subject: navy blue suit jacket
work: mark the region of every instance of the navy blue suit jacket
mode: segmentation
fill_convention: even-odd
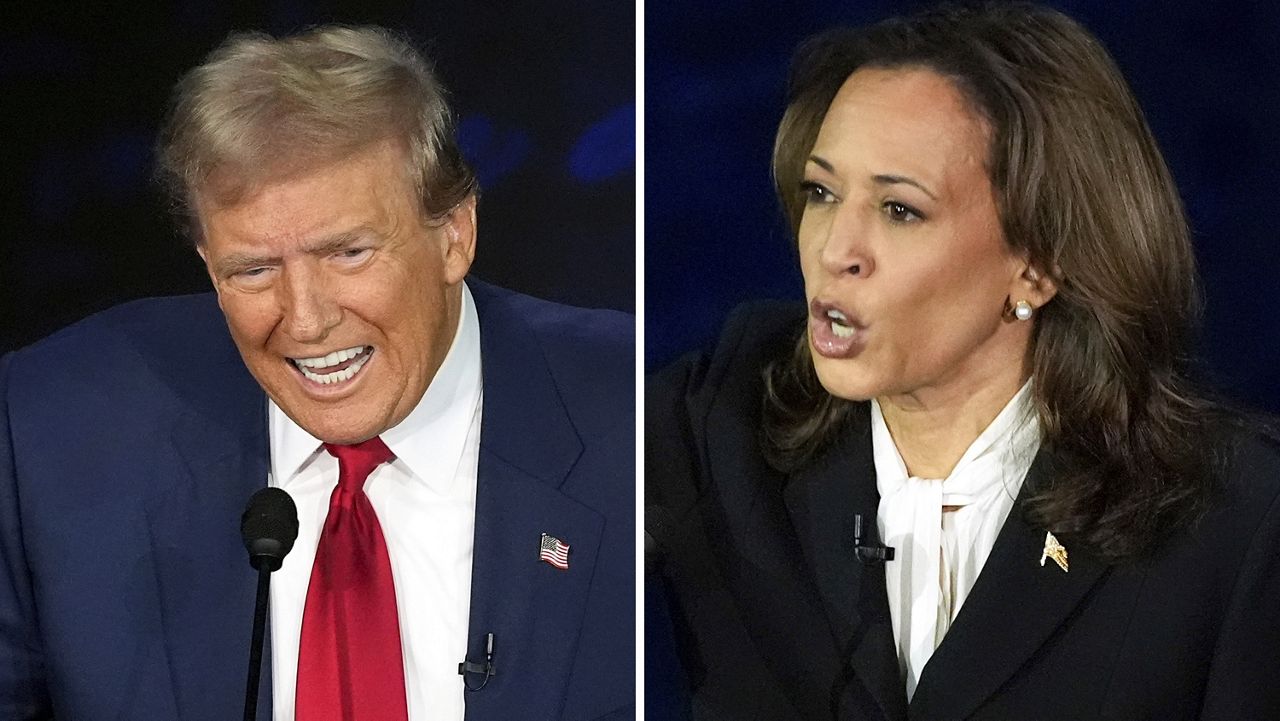
[[[134,302],[96,316],[0,360],[0,564],[6,577],[0,584],[0,719],[232,719],[242,715],[256,577],[239,538],[239,517],[249,496],[266,483],[268,464],[265,395],[241,362],[212,294]],[[482,659],[485,633],[494,633],[496,674],[482,691],[466,693],[466,719],[621,719],[634,717],[634,322],[624,314],[572,309],[471,282],[481,329],[484,406],[479,462],[469,639],[470,659]],[[563,572],[537,560],[542,531],[571,544],[570,569]],[[265,678],[258,719],[270,719],[270,679]]]

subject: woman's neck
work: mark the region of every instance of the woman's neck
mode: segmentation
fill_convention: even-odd
[[[876,398],[887,426],[910,476],[933,479],[946,479],[974,440],[983,432],[1026,382],[1027,374],[1008,374],[1002,378],[990,378],[988,382],[970,386],[963,392],[953,389],[923,388],[907,393]]]

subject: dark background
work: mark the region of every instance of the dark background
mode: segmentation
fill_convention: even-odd
[[[791,53],[802,38],[836,24],[863,24],[928,5],[920,2],[680,2],[655,0],[646,3],[645,92],[645,251],[646,365],[651,370],[712,339],[731,308],[748,298],[802,297],[802,286],[786,228],[770,183],[769,164],[774,132],[783,109],[786,71]],[[1181,191],[1190,219],[1208,301],[1199,352],[1214,380],[1232,396],[1280,412],[1280,85],[1280,3],[1079,0],[1047,3],[1078,19],[1102,39],[1131,83]]]
[[[174,82],[233,30],[258,29],[279,36],[321,23],[378,24],[405,32],[428,54],[452,96],[464,152],[477,168],[482,190],[476,275],[531,294],[579,305],[634,310],[635,122],[635,13],[632,3],[574,1],[534,2],[388,2],[376,0],[154,1],[126,3],[11,3],[0,5],[0,99],[5,186],[0,187],[0,352],[20,347],[87,314],[136,297],[206,291],[210,286],[196,255],[177,231],[151,178],[153,142]]]
[[[730,309],[747,298],[803,298],[790,240],[770,183],[769,163],[775,126],[783,111],[785,75],[791,53],[802,38],[837,24],[859,25],[926,6],[919,2],[755,2],[648,0],[645,5],[645,362],[654,371],[682,352],[712,341]],[[1280,4],[1265,2],[1211,2],[1081,0],[1046,3],[1078,19],[1099,36],[1131,83],[1178,184],[1190,218],[1207,299],[1203,333],[1196,351],[1211,380],[1232,398],[1275,413],[1280,407]],[[656,583],[646,583],[646,716],[650,719],[681,718],[678,700],[683,692],[671,642],[670,621]]]

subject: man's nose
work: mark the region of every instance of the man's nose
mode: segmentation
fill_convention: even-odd
[[[284,270],[281,302],[284,328],[292,340],[304,343],[314,343],[324,340],[328,334],[341,320],[342,312],[326,279],[316,269],[297,267]]]

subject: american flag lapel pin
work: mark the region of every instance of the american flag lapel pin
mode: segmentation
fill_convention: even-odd
[[[1068,572],[1068,556],[1067,551],[1051,532],[1047,532],[1043,552],[1040,561],[1040,565],[1044,566],[1047,559],[1053,559],[1064,572]]]
[[[570,546],[559,539],[544,532],[541,537],[539,560],[547,563],[561,570],[569,570],[568,557]]]

